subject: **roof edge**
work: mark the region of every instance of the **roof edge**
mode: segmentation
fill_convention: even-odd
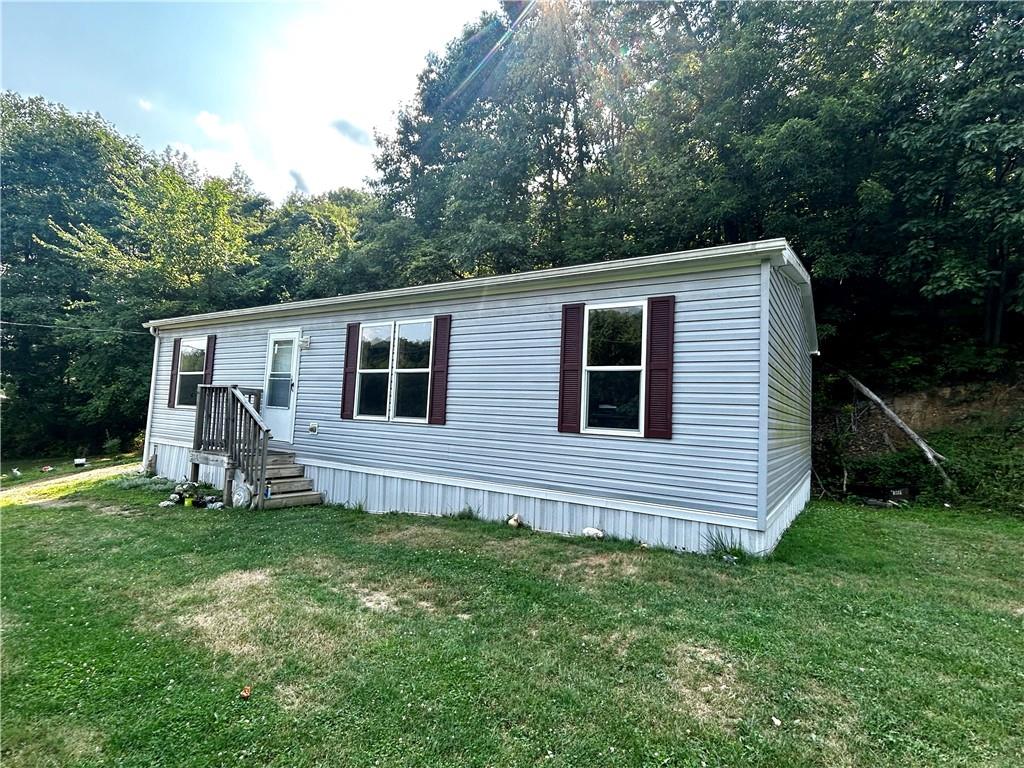
[[[793,249],[786,243],[785,247],[777,254],[771,256],[772,266],[780,269],[796,286],[800,294],[804,326],[807,339],[808,354],[819,354],[814,307],[810,276]]]
[[[152,320],[143,324],[146,328],[155,329],[187,327],[219,322],[235,322],[279,316],[320,314],[338,308],[392,305],[411,300],[436,300],[464,296],[512,293],[549,285],[553,287],[608,281],[625,276],[641,276],[664,274],[688,268],[705,269],[733,263],[780,259],[794,262],[803,273],[809,293],[809,279],[785,238],[776,238],[699,249],[524,272],[347,295]]]

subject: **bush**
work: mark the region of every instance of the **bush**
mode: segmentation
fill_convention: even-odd
[[[132,439],[130,447],[131,451],[139,453],[143,451],[145,444],[145,429],[136,434]]]
[[[102,448],[103,454],[108,455],[118,453],[121,451],[121,442],[120,438],[114,437],[110,437],[103,443]]]
[[[942,466],[956,484],[956,501],[1024,514],[1024,414],[1001,423],[986,422],[955,429],[946,429],[922,435],[929,444],[948,459]],[[938,474],[916,447],[903,450],[853,459],[848,464],[851,482],[882,487],[907,486],[917,490],[924,501],[943,501],[950,497]]]
[[[119,489],[126,490],[137,490],[142,489],[164,493],[168,493],[174,489],[176,485],[174,481],[166,478],[158,477],[151,477],[139,474],[129,474],[117,477],[109,481],[111,485]]]

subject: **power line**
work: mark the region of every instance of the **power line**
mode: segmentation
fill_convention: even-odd
[[[0,320],[0,325],[8,325],[66,330],[99,333],[112,333],[142,335],[152,335],[147,332],[126,330],[110,328],[109,329],[89,328],[71,326],[47,324],[18,322],[5,320]]]

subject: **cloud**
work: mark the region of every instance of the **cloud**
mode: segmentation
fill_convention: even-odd
[[[301,174],[296,170],[292,169],[289,172],[295,183],[295,191],[304,194],[308,194],[309,190],[307,185]]]
[[[373,130],[393,131],[395,110],[416,93],[417,78],[429,50],[439,51],[469,21],[494,4],[492,0],[447,0],[443,3],[409,3],[402,11],[402,24],[386,24],[395,11],[386,3],[294,3],[294,10],[269,40],[249,46],[255,57],[244,81],[235,84],[229,101],[200,103],[184,116],[175,147],[189,154],[207,173],[229,174],[236,163],[251,177],[255,188],[279,202],[298,189],[314,196],[342,186],[359,187],[375,173]],[[359,72],[372,68],[374,77],[335,77],[331,73]],[[388,27],[388,45],[381,46],[380,29]],[[338,45],[340,33],[347,44]]]
[[[372,141],[368,132],[345,119],[339,119],[331,123],[331,124],[341,135],[355,143],[362,146],[372,146]]]
[[[253,182],[257,189],[277,199],[283,199],[295,188],[296,183],[287,170],[279,170],[265,154],[254,149],[254,141],[246,127],[240,123],[228,121],[215,113],[202,110],[193,119],[201,134],[201,141],[189,142],[172,142],[170,147],[189,156],[206,174],[222,177],[229,177],[236,166],[240,166]]]
[[[154,103],[144,98],[140,97],[137,101],[138,107],[142,110],[148,112],[152,111],[154,108]]]
[[[249,144],[246,128],[239,123],[227,123],[219,115],[203,110],[198,113],[195,119],[195,123],[207,137],[215,141],[229,144],[238,147]]]

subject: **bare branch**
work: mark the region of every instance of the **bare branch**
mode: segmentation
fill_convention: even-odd
[[[935,451],[874,393],[852,375],[844,371],[840,371],[853,387],[862,394],[870,401],[908,437],[922,452],[930,464],[935,468],[942,478],[946,488],[952,488],[954,483],[938,462],[945,461],[945,457]]]

